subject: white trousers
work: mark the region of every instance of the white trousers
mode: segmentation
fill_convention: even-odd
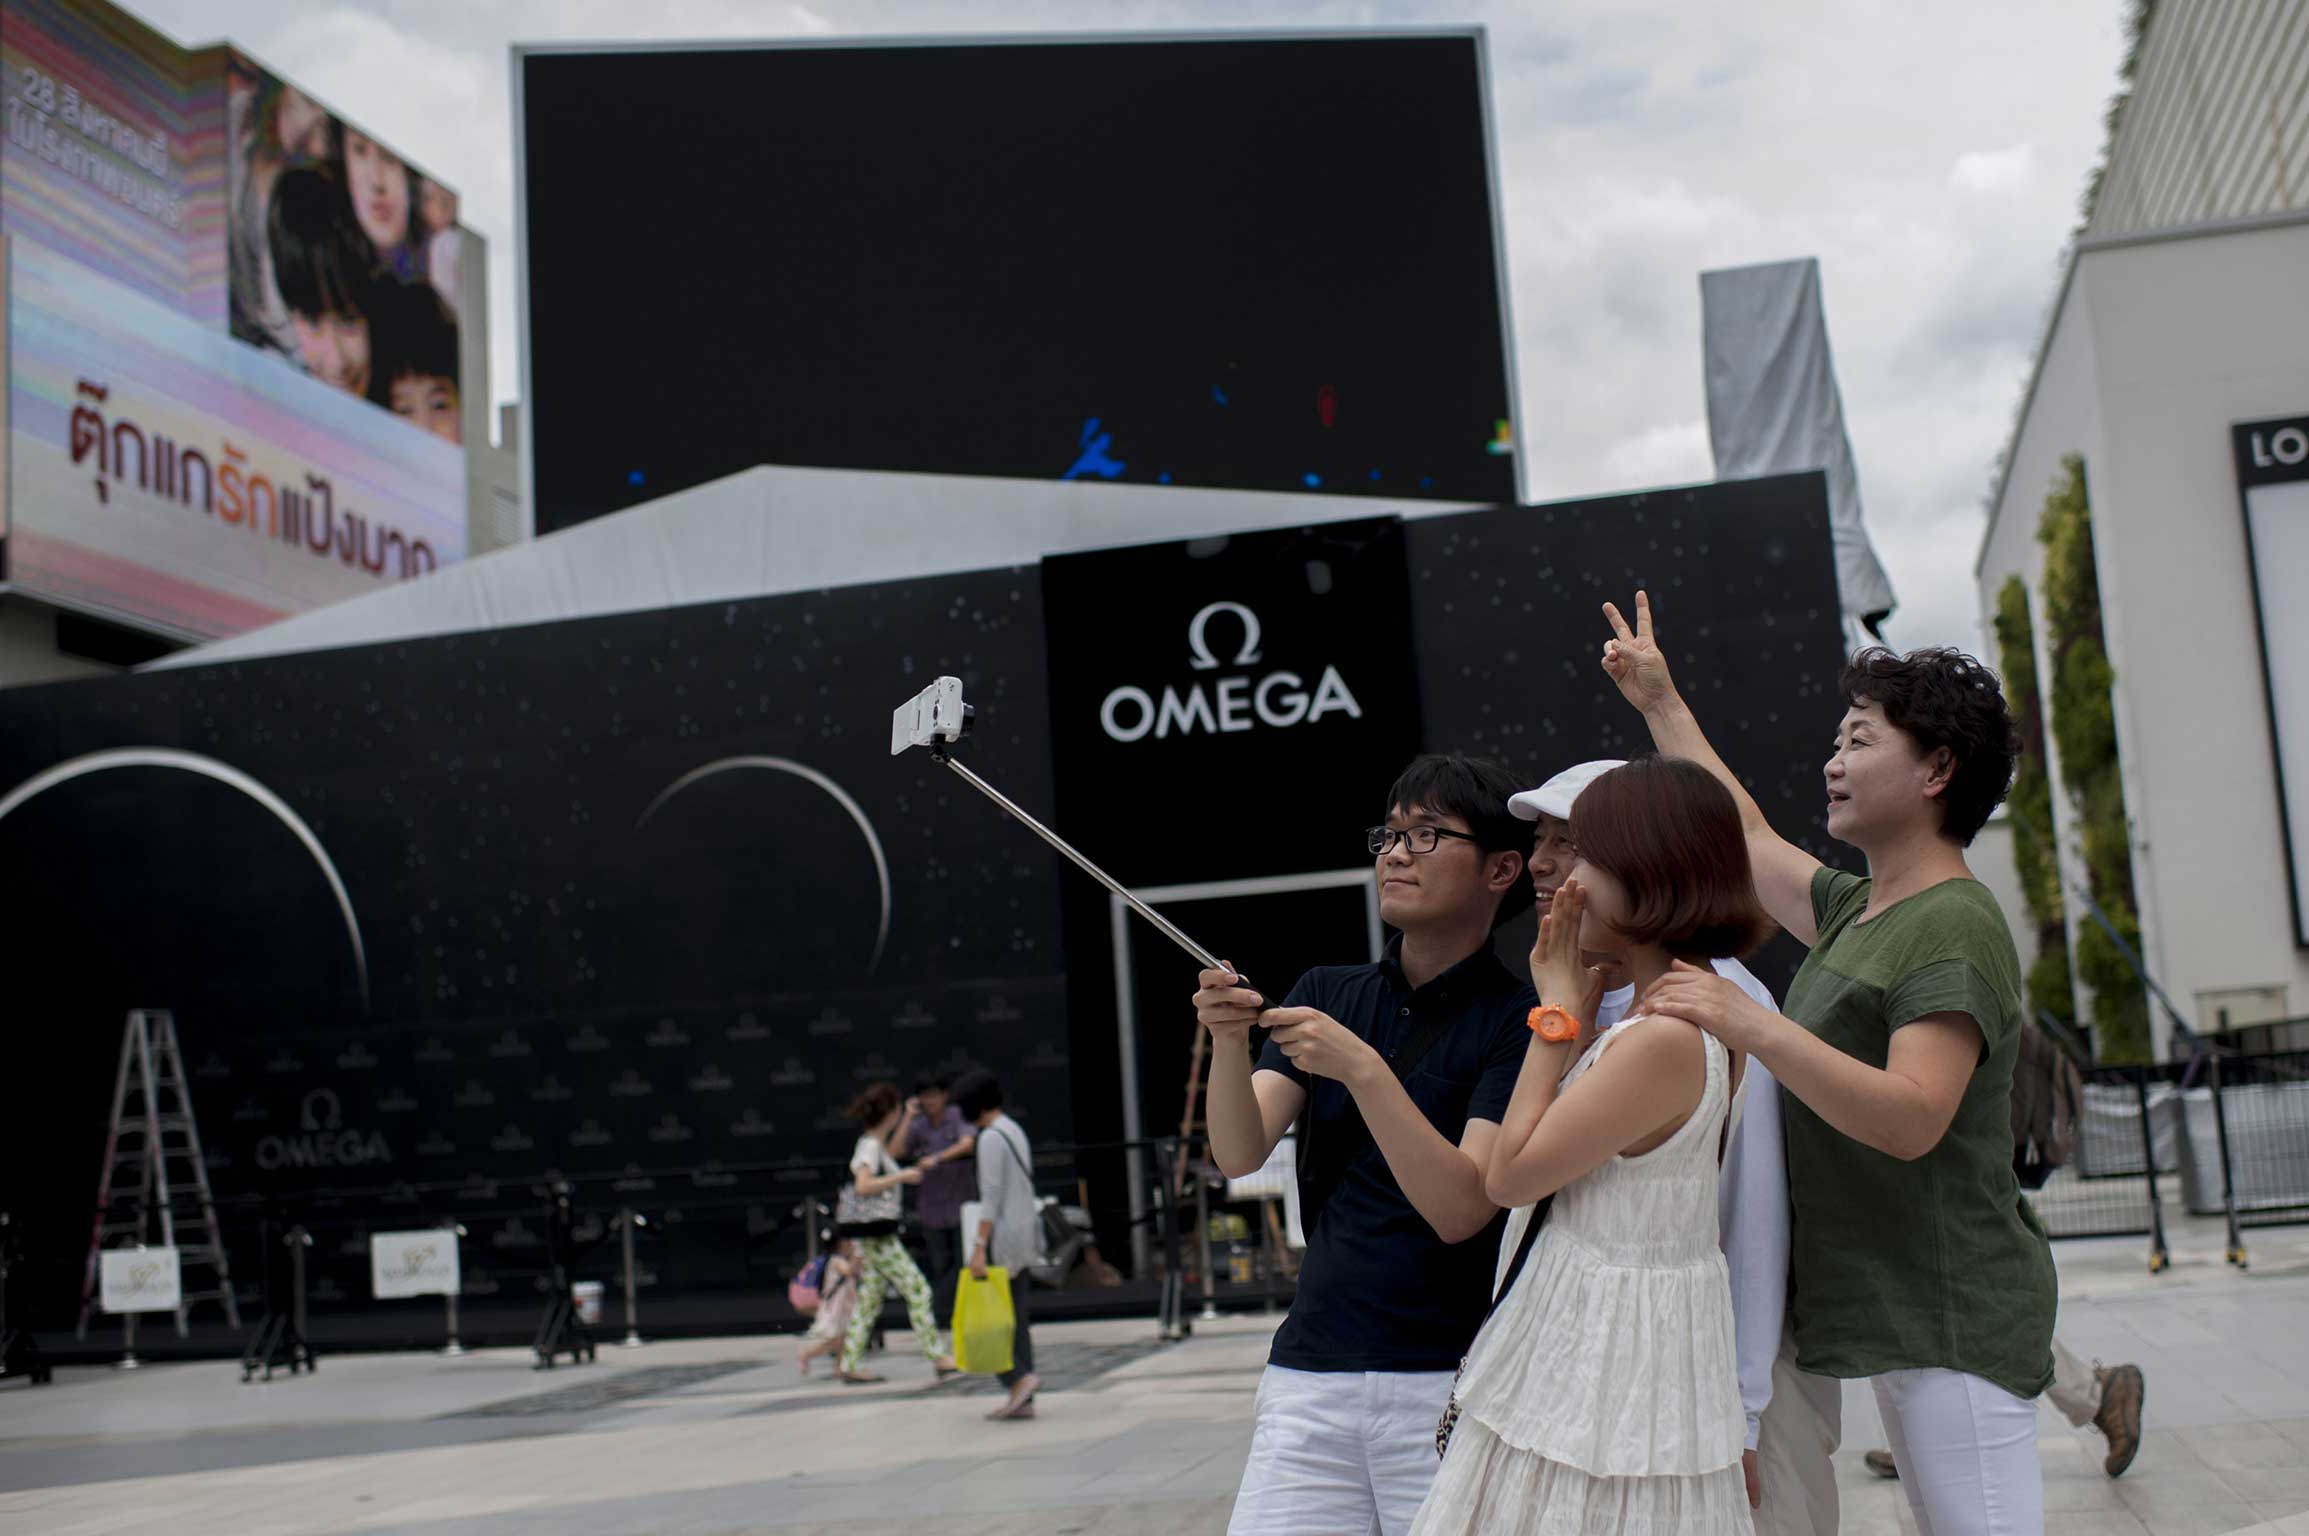
[[[1308,1372],[1268,1365],[1258,1388],[1251,1448],[1228,1530],[1231,1536],[1400,1536],[1408,1531],[1441,1463],[1433,1439],[1452,1386],[1453,1372],[1390,1373]]]
[[[1771,1398],[1760,1418],[1757,1451],[1761,1505],[1753,1512],[1757,1536],[1836,1536],[1839,1524],[1839,1505],[1832,1459],[1840,1443],[1843,1381],[1799,1370],[1792,1334],[1786,1334],[1773,1366]]]
[[[1896,1371],[1873,1378],[1872,1387],[1919,1536],[2042,1536],[2044,1491],[2037,1449],[2037,1409],[2033,1400],[2023,1399],[1982,1378],[1946,1369]]]

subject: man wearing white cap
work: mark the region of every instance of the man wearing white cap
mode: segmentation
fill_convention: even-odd
[[[1747,1422],[1745,1469],[1759,1536],[1825,1536],[1836,1529],[1831,1456],[1841,1384],[1797,1372],[1783,1353],[1790,1231],[1779,1087],[1759,1060],[1749,1058],[1720,1179],[1719,1212],[1721,1239],[1732,1283],[1740,1392]],[[1544,915],[1578,859],[1570,828],[1574,802],[1591,782],[1624,762],[1607,758],[1577,764],[1508,800],[1513,815],[1536,823],[1529,867],[1538,910]],[[1715,969],[1768,1008],[1778,1008],[1767,988],[1736,959],[1714,960]],[[1606,1031],[1622,1021],[1633,1001],[1632,985],[1607,991],[1598,1009],[1597,1028]],[[1529,1208],[1513,1213],[1502,1242],[1502,1273],[1531,1217]]]

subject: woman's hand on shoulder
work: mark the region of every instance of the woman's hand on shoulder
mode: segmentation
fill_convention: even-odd
[[[1767,1046],[1782,1018],[1764,1007],[1735,983],[1709,968],[1698,967],[1679,960],[1636,1001],[1635,1010],[1650,1018],[1677,1019],[1712,1034],[1732,1050],[1753,1054]]]

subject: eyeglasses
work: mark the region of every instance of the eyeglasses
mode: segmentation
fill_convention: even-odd
[[[1374,855],[1384,855],[1393,849],[1399,841],[1414,855],[1430,854],[1438,847],[1440,838],[1452,838],[1473,843],[1478,840],[1471,835],[1431,826],[1417,826],[1405,829],[1396,829],[1381,825],[1368,828],[1366,834],[1368,850]]]

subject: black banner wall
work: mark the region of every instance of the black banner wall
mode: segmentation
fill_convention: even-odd
[[[919,754],[887,755],[889,711],[940,672],[959,674],[984,713],[972,760],[1027,801],[1049,800],[1042,623],[1034,571],[999,571],[0,692],[0,789],[57,773],[0,821],[1,937],[13,998],[6,1073],[16,1102],[0,1119],[0,1205],[19,1214],[49,1307],[77,1288],[124,1011],[140,1006],[176,1012],[218,1194],[415,1183],[464,1191],[409,1197],[376,1224],[465,1218],[469,1291],[527,1290],[544,1258],[531,1181],[547,1169],[612,1178],[637,1201],[735,1186],[726,1164],[792,1162],[791,1196],[764,1197],[760,1175],[720,1224],[652,1236],[651,1276],[669,1288],[751,1287],[775,1296],[800,1241],[782,1207],[832,1180],[799,1164],[846,1160],[853,1134],[838,1111],[864,1083],[977,1059],[1001,1072],[1021,1119],[1046,1146],[1073,1139],[1055,858]],[[316,1302],[368,1294],[358,1227],[331,1235],[317,1254]]]
[[[1049,558],[1043,562],[1054,758],[1066,825],[1101,851],[1096,857],[1125,882],[1162,883],[1328,869],[1365,860],[1360,837],[1387,785],[1366,782],[1371,763],[1389,778],[1420,739],[1402,521],[1391,517]]]
[[[1387,783],[1417,750],[1467,750],[1503,760],[1532,786],[1577,761],[1649,751],[1648,734],[1600,668],[1606,599],[1630,610],[1638,586],[1651,591],[1678,679],[1719,749],[1785,833],[1823,858],[1851,868],[1855,856],[1827,839],[1819,768],[1839,712],[1835,686],[1844,658],[1823,475],[1811,473],[1568,502],[1115,551],[1045,561],[1053,736],[1063,827],[1128,884],[1177,887],[1370,864],[1358,834],[1381,814]],[[1369,940],[1348,892],[1337,889],[1213,898],[1197,890],[1168,906],[1180,922],[1261,984],[1286,989],[1307,965],[1363,959]],[[1070,869],[1065,914],[1073,1001],[1078,1123],[1115,1123],[1123,1082],[1109,899]],[[1192,962],[1133,919],[1127,930],[1137,1054],[1135,1123],[1150,1136],[1177,1128],[1192,1041]],[[1287,726],[1259,715],[1257,690],[1279,669],[1296,675],[1268,699],[1307,693],[1333,662],[1357,705]],[[1781,938],[1750,963],[1777,992],[1791,978],[1802,952]],[[1535,924],[1526,916],[1502,927],[1496,945],[1511,966],[1524,966]],[[1252,694],[1224,731],[1219,690],[1231,679]],[[1353,540],[1355,559],[1320,541]]]
[[[1392,517],[1049,558],[1042,566],[1061,830],[1132,888],[1196,887],[1177,919],[1258,981],[1282,992],[1307,965],[1367,957],[1362,899],[1333,889],[1230,891],[1232,883],[1368,866],[1362,830],[1384,817],[1385,790],[1420,741],[1402,521]],[[1113,1119],[1150,1137],[1178,1130],[1192,1035],[1196,963],[1134,919],[1120,937],[1130,961],[1131,1047],[1123,1043],[1110,898],[1093,880],[1066,870],[1069,973],[1076,1001],[1079,1123]]]
[[[1389,518],[1051,559],[1042,570],[997,571],[0,692],[0,955],[13,989],[0,1143],[0,1205],[23,1221],[43,1326],[74,1304],[124,1012],[164,1006],[178,1015],[218,1193],[290,1194],[320,1233],[312,1298],[336,1315],[367,1298],[364,1231],[462,1219],[469,1295],[531,1296],[546,1257],[534,1183],[550,1169],[594,1179],[588,1208],[628,1198],[658,1218],[642,1259],[657,1296],[776,1296],[801,1245],[788,1213],[851,1145],[839,1108],[865,1082],[974,1059],[996,1068],[1042,1147],[1175,1130],[1192,1036],[1192,962],[1133,919],[1119,935],[1131,985],[1117,993],[1117,936],[1106,894],[922,754],[887,755],[889,710],[941,672],[959,675],[978,714],[967,761],[1240,965],[1278,991],[1310,964],[1363,959],[1374,937],[1363,840],[1396,771],[1422,747],[1495,754],[1533,784],[1572,761],[1644,750],[1641,725],[1600,671],[1601,602],[1649,586],[1679,679],[1713,738],[1783,830],[1827,857],[1819,781],[1842,657],[1824,483],[1818,474],[1404,521]],[[1120,1259],[1118,1158],[1082,1164],[1108,1209],[1108,1253]],[[1784,943],[1757,965],[1778,988],[1794,956]],[[1531,942],[1528,918],[1499,939],[1516,965]],[[328,1206],[309,1193],[346,1185],[376,1192]]]
[[[1412,521],[1407,525],[1419,676],[1429,747],[1453,746],[1497,757],[1534,785],[1577,761],[1649,752],[1649,734],[1600,667],[1607,600],[1632,617],[1635,590],[1648,589],[1675,678],[1713,744],[1756,797],[1776,829],[1828,862],[1857,869],[1857,855],[1827,837],[1821,771],[1841,708],[1836,689],[1844,658],[1824,475],[1813,472]],[[1802,951],[1780,938],[1749,964],[1777,993],[1785,989]],[[1527,917],[1499,932],[1501,954],[1521,966],[1536,925]]]

